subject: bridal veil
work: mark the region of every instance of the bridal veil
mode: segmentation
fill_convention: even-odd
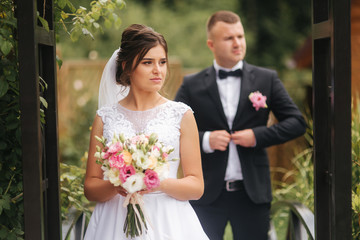
[[[120,48],[116,50],[108,61],[103,71],[99,87],[98,106],[98,110],[102,107],[107,105],[111,105],[116,103],[122,99],[127,96],[129,89],[128,87],[122,86],[116,83],[116,69],[117,65],[116,61],[118,53],[120,50]]]

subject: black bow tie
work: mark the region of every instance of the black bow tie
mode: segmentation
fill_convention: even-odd
[[[238,69],[234,71],[229,71],[219,70],[219,77],[220,79],[224,79],[228,77],[229,76],[241,77],[242,75],[242,70],[240,69]]]

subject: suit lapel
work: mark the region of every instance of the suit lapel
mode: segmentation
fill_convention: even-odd
[[[249,101],[248,97],[252,88],[251,87],[253,83],[253,76],[248,64],[244,61],[243,70],[243,75],[241,81],[241,88],[240,97],[236,114],[234,119],[233,124],[234,125],[239,122],[241,114],[242,114],[246,105],[247,101]]]
[[[214,68],[213,66],[209,68],[204,79],[204,86],[208,89],[210,97],[211,98],[213,102],[215,107],[216,107],[220,114],[221,119],[227,124],[228,126],[227,121],[223,108],[221,101],[217,84],[216,79],[216,73]]]

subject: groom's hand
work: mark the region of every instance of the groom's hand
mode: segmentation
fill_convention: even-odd
[[[254,147],[256,143],[256,141],[254,133],[252,129],[244,129],[246,130],[236,131],[231,135],[232,142],[233,141],[236,145],[239,145],[245,147]]]
[[[211,149],[216,150],[225,151],[231,139],[231,135],[225,130],[215,130],[217,131],[212,131],[209,136],[209,141]]]

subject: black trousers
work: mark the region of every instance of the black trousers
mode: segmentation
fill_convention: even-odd
[[[209,205],[199,205],[192,203],[194,209],[198,216],[204,230],[210,239],[211,240],[223,240],[224,231],[228,221],[230,221],[234,240],[267,240],[270,221],[270,203],[256,204],[252,202],[244,190],[229,192],[224,189],[218,199]]]

